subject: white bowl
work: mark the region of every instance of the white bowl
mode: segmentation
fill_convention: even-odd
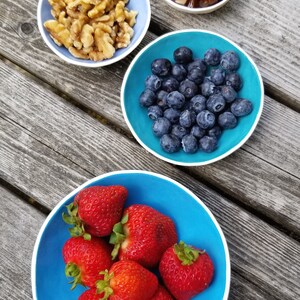
[[[135,10],[139,12],[136,19],[136,23],[133,28],[134,30],[134,35],[130,43],[126,48],[118,49],[112,58],[99,61],[94,61],[87,59],[82,59],[74,57],[64,46],[59,46],[54,42],[50,36],[49,32],[44,27],[44,22],[50,19],[54,19],[51,13],[51,7],[47,0],[39,0],[37,11],[37,15],[38,27],[41,34],[45,42],[50,49],[57,55],[62,59],[67,62],[76,65],[86,67],[101,67],[109,65],[114,63],[124,58],[134,50],[140,43],[144,37],[148,29],[150,23],[151,15],[150,0],[130,0],[127,6],[130,10]]]
[[[226,4],[229,0],[223,0],[211,6],[203,8],[191,8],[177,3],[172,0],[165,0],[167,3],[168,4],[174,8],[180,11],[192,14],[205,14],[210,13],[216,10],[217,10]]]

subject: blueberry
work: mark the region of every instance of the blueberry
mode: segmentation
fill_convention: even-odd
[[[240,61],[238,56],[236,52],[232,51],[226,51],[221,57],[220,65],[223,66],[221,67],[227,71],[234,71],[238,69]]]
[[[168,93],[165,91],[161,90],[157,93],[156,98],[157,96],[157,102],[156,100],[157,105],[163,109],[163,110],[167,108],[168,107],[167,102],[167,97]]]
[[[239,117],[247,115],[251,113],[253,109],[252,103],[248,100],[247,99],[239,98],[234,101],[231,106],[231,111],[235,116]]]
[[[148,89],[144,90],[146,91],[143,91],[139,98],[140,105],[144,107],[148,107],[154,104],[156,99],[156,95],[155,94],[152,90]]]
[[[167,103],[170,108],[180,109],[184,106],[185,102],[185,98],[184,95],[177,91],[173,91],[167,95]]]
[[[204,61],[205,61],[207,65],[214,66],[218,65],[220,63],[221,55],[220,51],[214,48],[211,48],[207,50],[204,55]]]
[[[224,83],[225,79],[225,72],[221,69],[214,69],[211,71],[211,75],[210,77],[212,82],[216,85],[222,85]]]
[[[199,142],[200,149],[204,151],[205,152],[209,153],[214,151],[217,147],[217,139],[214,137],[209,136],[205,136],[201,138]]]
[[[188,110],[184,110],[181,114],[179,120],[179,124],[184,127],[188,128],[192,126],[195,123],[196,119],[196,115],[194,111]]]
[[[200,128],[204,129],[208,129],[212,128],[215,124],[216,119],[215,115],[211,112],[207,110],[204,110],[198,114],[196,118],[197,124],[198,124]]]
[[[172,66],[171,62],[167,59],[163,59],[157,59],[153,61],[151,65],[151,69],[153,74],[159,76],[166,76],[168,75],[170,71]]]
[[[160,144],[162,148],[165,152],[172,153],[176,152],[180,150],[180,141],[175,135],[171,134],[166,134],[162,136],[160,140]]]
[[[187,79],[185,79],[185,80],[181,82],[179,88],[179,92],[183,94],[186,98],[191,98],[195,96],[198,92],[198,87],[194,82]]]
[[[163,116],[163,112],[161,108],[159,106],[155,105],[156,106],[152,106],[148,107],[148,117],[153,120],[157,120],[156,119]]]
[[[171,129],[171,122],[167,119],[163,117],[162,117],[155,120],[152,127],[154,135],[158,137],[160,137],[164,135],[165,134],[169,133]]]
[[[194,68],[200,68],[204,73],[207,69],[207,67],[204,61],[200,59],[195,59],[193,62],[189,63],[187,67],[189,72],[191,70]]]
[[[193,109],[195,112],[197,114],[202,111],[206,109],[206,98],[204,96],[200,95],[195,95],[190,101],[190,109]]]
[[[236,99],[237,93],[232,86],[231,86],[226,85],[221,87],[221,93],[227,103],[231,103],[232,102]]]
[[[239,74],[234,72],[234,73],[227,74],[225,79],[226,85],[231,86],[238,92],[242,87],[242,80]]]
[[[221,136],[222,132],[221,128],[218,126],[214,126],[213,128],[208,131],[208,136],[214,137],[218,139]]]
[[[197,125],[194,125],[191,130],[191,134],[195,136],[195,137],[199,139],[203,137],[206,133],[206,130],[201,128]]]
[[[173,91],[176,91],[177,90],[179,86],[179,82],[174,78],[172,77],[170,77],[168,78],[164,80],[163,79],[162,85],[162,89],[169,93]]]
[[[213,94],[215,93],[216,87],[214,83],[207,79],[204,79],[206,80],[202,83],[201,88],[201,94],[206,97],[208,97]]]
[[[171,72],[172,76],[179,81],[181,81],[185,79],[187,75],[187,71],[183,65],[181,64],[176,64],[174,65],[173,66]]]
[[[189,135],[185,135],[182,139],[181,144],[184,152],[189,153],[195,153],[198,149],[198,144],[197,139],[191,134],[187,134]]]
[[[169,108],[164,111],[164,117],[168,119],[172,124],[178,123],[180,115],[181,114],[180,110],[178,110],[173,108]]]
[[[177,124],[178,125],[173,125],[171,132],[171,133],[177,137],[181,140],[183,137],[189,133],[188,129],[184,127]]]
[[[207,109],[212,112],[214,113],[218,113],[222,111],[225,108],[226,102],[224,98],[221,94],[212,94],[208,99],[206,105],[207,103]]]
[[[160,89],[162,82],[160,78],[158,76],[154,75],[150,75],[146,78],[145,83],[146,88],[151,90],[156,91]]]
[[[186,47],[180,47],[176,49],[173,54],[174,58],[174,59],[177,63],[184,64],[191,62],[193,59],[193,54],[192,50]]]
[[[189,80],[194,82],[198,85],[202,83],[204,79],[205,75],[204,71],[203,71],[199,68],[194,68],[192,69],[188,72],[187,78],[189,79]]]
[[[237,123],[237,118],[230,112],[225,112],[221,114],[220,114],[218,118],[218,122],[219,126],[225,129],[230,129],[236,127]]]

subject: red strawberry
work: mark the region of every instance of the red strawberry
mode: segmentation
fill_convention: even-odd
[[[96,280],[103,279],[103,275],[99,275],[100,271],[111,268],[112,262],[110,253],[112,248],[104,241],[99,238],[94,237],[90,240],[86,240],[82,237],[72,237],[64,244],[63,249],[63,255],[64,261],[67,265],[65,271],[67,277],[73,277],[71,290],[75,288],[77,284],[81,284],[90,287],[94,287]]]
[[[128,194],[128,192],[126,188],[122,186],[93,186],[81,190],[76,196],[73,203],[67,206],[69,216],[63,213],[63,218],[65,222],[75,226],[70,229],[71,236],[84,236],[87,240],[92,235],[100,237],[106,236],[111,234],[114,224],[120,221],[124,204]]]
[[[83,294],[82,293],[78,299],[79,300],[99,300],[103,298],[104,294],[103,292],[99,294],[98,292],[97,294],[97,290],[96,288],[92,288],[88,290],[86,290]]]
[[[177,242],[177,235],[175,226],[171,218],[168,217],[148,206],[144,205],[132,205],[125,210],[121,222],[115,225],[109,242],[116,245],[112,253],[114,259],[119,253],[119,260],[132,260],[137,262],[145,267],[149,268],[157,265],[162,255],[166,249]]]
[[[112,300],[150,300],[155,293],[158,287],[158,281],[155,275],[137,263],[132,261],[119,261],[114,263],[108,273],[108,269],[100,274],[104,274],[104,280],[97,281],[96,285],[98,293],[104,292],[103,300],[109,299]]]
[[[159,269],[161,275],[166,286],[177,300],[188,300],[208,287],[212,280],[214,271],[214,266],[208,254],[202,251],[181,242],[167,249],[165,253],[164,253],[160,262]]]
[[[151,299],[152,300],[172,300],[174,299],[165,288],[161,285],[160,284],[155,294]]]

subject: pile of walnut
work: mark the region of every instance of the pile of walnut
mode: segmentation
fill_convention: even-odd
[[[112,57],[117,49],[127,47],[134,33],[133,27],[136,22],[136,16],[138,12],[134,11],[129,11],[125,6],[128,0],[48,0],[52,8],[51,13],[55,20],[49,20],[44,23],[45,27],[50,34],[55,43],[60,46],[65,46],[74,57],[85,59],[90,59],[95,61],[99,61]]]

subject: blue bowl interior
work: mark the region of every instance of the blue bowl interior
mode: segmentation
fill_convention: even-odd
[[[134,27],[134,35],[128,47],[117,50],[114,55],[113,58],[117,57],[128,51],[133,44],[135,44],[141,35],[144,29],[147,25],[146,22],[150,12],[148,8],[146,0],[130,0],[127,5],[128,9],[138,11],[138,14],[136,20],[137,21]],[[59,52],[64,56],[76,62],[81,62],[83,61],[91,65],[95,64],[96,62],[89,60],[82,59],[74,57],[64,46],[60,47],[56,44],[55,44],[47,30],[43,27],[42,29],[45,35],[48,42]],[[44,22],[50,19],[54,19],[51,13],[51,7],[47,0],[42,0],[41,11],[41,23],[44,24]],[[105,60],[109,62],[109,59]]]
[[[129,122],[132,128],[143,144],[162,157],[181,163],[199,163],[214,159],[226,153],[236,146],[244,139],[251,129],[255,122],[262,105],[261,97],[262,93],[262,89],[256,69],[243,52],[228,41],[212,33],[195,31],[179,32],[166,36],[153,44],[140,55],[132,67],[128,75],[124,88],[124,109]],[[163,151],[160,146],[159,139],[152,134],[152,122],[147,115],[147,109],[139,106],[139,97],[144,89],[144,80],[151,72],[151,63],[154,59],[161,58],[168,58],[174,64],[173,51],[180,46],[186,46],[192,49],[195,58],[203,58],[205,51],[209,48],[213,47],[218,49],[222,52],[233,50],[237,52],[241,61],[240,67],[238,71],[242,78],[244,83],[242,88],[238,95],[251,101],[253,105],[253,110],[251,114],[245,117],[239,118],[237,127],[223,132],[218,144],[218,148],[213,153],[206,153],[199,151],[194,154],[187,154],[182,151],[176,153],[170,154]]]
[[[213,260],[215,268],[215,272],[212,284],[208,289],[194,298],[198,300],[216,300],[223,299],[226,283],[231,278],[226,278],[226,257],[224,245],[219,232],[215,224],[203,206],[196,201],[191,195],[177,185],[167,180],[150,174],[140,173],[121,173],[117,174],[111,174],[90,184],[90,186],[95,185],[112,185],[117,184],[125,186],[129,192],[129,196],[125,206],[137,203],[146,204],[151,206],[163,213],[169,216],[175,221],[180,240],[206,250]],[[66,210],[64,205],[70,203],[74,197],[70,197],[60,206],[46,226],[39,243],[36,260],[36,286],[37,300],[77,300],[79,296],[85,289],[82,287],[78,287],[73,291],[70,290],[70,286],[64,274],[65,267],[62,256],[62,249],[65,242],[69,237],[67,226],[62,220],[61,214]]]

